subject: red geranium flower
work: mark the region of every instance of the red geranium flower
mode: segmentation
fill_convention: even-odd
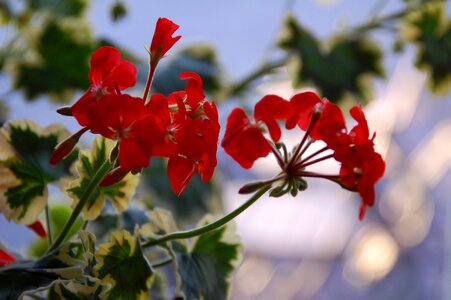
[[[122,171],[126,172],[147,167],[151,158],[153,146],[163,142],[164,136],[164,132],[160,122],[155,114],[146,112],[143,99],[126,95],[105,95],[97,105],[92,107],[89,114],[89,120],[94,131],[109,139],[117,139],[119,142],[119,163]]]
[[[133,86],[136,84],[136,77],[137,71],[135,66],[131,63],[122,59],[118,50],[112,47],[106,46],[98,49],[92,54],[90,65],[91,67],[88,75],[91,85],[85,93],[71,108],[71,112],[81,126],[91,127],[87,116],[91,106],[97,103],[100,98],[105,95],[118,93],[117,92]]]
[[[256,104],[255,108],[254,117],[255,123],[252,122],[242,108],[235,108],[228,117],[226,131],[221,145],[230,156],[244,168],[251,168],[253,164],[258,158],[267,156],[271,151],[272,148],[270,143],[263,134],[265,129],[264,124],[269,131],[271,138],[274,142],[278,142],[281,136],[281,130],[276,120],[286,120],[291,113],[288,101],[275,95],[269,95],[264,97]]]
[[[307,131],[313,119],[313,117],[316,113],[316,119],[313,127],[309,133],[309,135],[312,139],[325,141],[328,145],[333,144],[336,140],[346,129],[344,117],[339,107],[325,98],[321,99],[318,95],[312,92],[305,92],[294,95],[290,100],[290,103],[292,114],[286,123],[286,128],[291,129],[297,124],[302,130]]]
[[[346,188],[358,192],[362,198],[362,204],[359,216],[360,220],[364,218],[366,206],[374,206],[375,194],[374,187],[378,180],[383,176],[385,169],[385,164],[380,154],[374,152],[374,145],[373,141],[375,136],[369,139],[369,130],[367,121],[363,112],[359,106],[355,106],[350,111],[351,115],[358,123],[340,143],[336,145],[334,156],[342,165],[340,171],[340,182]]]
[[[167,51],[182,37],[180,36],[171,37],[174,33],[180,26],[170,20],[166,18],[159,18],[157,21],[154,34],[152,40],[150,48],[151,58],[151,63],[156,64],[160,58],[164,56]]]

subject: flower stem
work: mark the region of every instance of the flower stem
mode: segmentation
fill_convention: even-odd
[[[143,99],[145,103],[148,103],[147,99],[153,79],[157,63],[150,63],[150,67],[148,77],[146,83],[145,90],[143,95]]]
[[[300,166],[311,159],[312,158],[327,150],[329,150],[328,146],[326,146],[322,148],[315,152],[303,159],[298,162],[295,166],[295,167],[299,167]]]
[[[50,213],[48,203],[47,203],[45,207],[45,212],[46,224],[47,232],[48,244],[49,248],[50,246],[53,242],[52,235],[52,230],[51,226]]]
[[[151,265],[152,269],[154,269],[165,266],[169,264],[174,260],[172,259],[174,258],[170,257],[166,259]]]
[[[79,201],[66,223],[64,227],[58,236],[53,244],[49,247],[48,252],[54,250],[60,246],[64,241],[66,237],[82,210],[85,205],[87,200],[89,199],[96,188],[105,176],[111,169],[111,165],[107,159],[100,167],[91,179],[86,189],[82,195]]]
[[[230,213],[214,222],[191,230],[182,231],[178,231],[164,235],[158,238],[152,239],[148,241],[142,245],[143,248],[157,245],[173,240],[180,239],[189,238],[204,234],[211,231],[223,226],[240,214],[249,207],[255,202],[271,188],[271,185],[267,185],[259,190],[250,198],[246,202],[236,209]]]
[[[330,158],[332,158],[335,156],[332,154],[328,155],[327,155],[311,161],[307,162],[304,163],[299,166],[300,168],[304,168],[310,165],[326,160]]]

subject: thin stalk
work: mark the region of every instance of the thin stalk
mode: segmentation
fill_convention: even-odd
[[[159,268],[165,266],[169,264],[173,261],[173,257],[172,259],[171,257],[156,263],[151,265],[152,269],[154,269]]]
[[[146,104],[148,102],[147,100],[154,75],[157,65],[158,61],[155,63],[151,63],[150,66],[148,77],[146,83],[145,90],[143,96],[143,98]]]
[[[309,160],[314,157],[329,149],[328,146],[326,146],[322,148],[310,155],[303,159],[299,161],[300,162],[296,164],[295,167],[297,167],[301,165]]]
[[[60,246],[64,241],[67,235],[81,212],[87,201],[91,196],[95,189],[110,170],[111,169],[111,165],[107,159],[100,167],[91,179],[86,189],[82,195],[77,205],[73,211],[65,225],[53,244],[49,247],[48,252],[54,250]]]
[[[48,244],[49,248],[50,246],[53,242],[52,233],[52,229],[50,217],[50,213],[48,204],[46,204],[45,209],[45,214],[46,222],[47,232]]]
[[[173,240],[189,238],[204,234],[211,231],[223,226],[240,214],[249,207],[255,202],[271,188],[271,185],[267,185],[259,190],[250,198],[243,204],[232,212],[212,223],[190,230],[173,232],[155,239],[150,240],[142,245],[143,248],[150,247],[164,243]]]
[[[308,137],[314,126],[319,118],[319,116],[315,113],[314,112],[308,128],[307,129],[300,143],[297,147],[288,165],[287,169],[289,169],[295,164],[300,153]],[[304,152],[306,151],[308,147],[307,147],[302,151]],[[308,146],[310,145],[309,143]]]
[[[340,184],[340,176],[338,175],[331,175],[316,173],[315,172],[301,171],[302,172],[298,172],[294,175],[301,177],[321,178],[327,179],[339,184]]]
[[[332,158],[335,156],[332,154],[328,155],[327,155],[311,161],[307,162],[303,164],[300,164],[299,167],[306,167],[313,164],[326,160],[330,158]]]
[[[270,143],[271,147],[271,149],[277,160],[279,165],[283,170],[285,166],[285,164],[284,160],[281,156],[280,153],[273,143]]]

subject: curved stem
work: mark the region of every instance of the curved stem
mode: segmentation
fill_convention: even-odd
[[[48,202],[45,207],[45,212],[46,224],[47,230],[48,244],[49,248],[50,246],[53,242],[52,233],[52,229],[50,217],[50,212],[48,204]]]
[[[173,258],[171,257],[169,258],[168,258],[159,262],[152,264],[151,266],[153,269],[165,266],[169,264],[173,261]]]
[[[226,224],[240,214],[249,207],[255,202],[271,188],[271,185],[267,185],[259,190],[250,198],[243,204],[232,212],[212,223],[190,230],[173,232],[162,236],[158,238],[152,239],[148,241],[141,246],[144,248],[153,246],[167,242],[172,240],[188,238],[194,237],[203,234],[221,227]]]
[[[289,56],[285,56],[279,60],[273,62],[261,64],[258,69],[255,70],[248,75],[236,84],[232,84],[226,91],[223,100],[237,95],[247,88],[247,86],[260,77],[267,74],[271,72],[275,69],[285,66],[288,62]]]
[[[59,247],[64,241],[67,235],[81,212],[87,201],[105,176],[111,169],[111,165],[107,159],[100,167],[91,179],[86,189],[82,195],[79,201],[66,223],[64,227],[58,236],[53,244],[49,247],[48,252],[49,252]]]

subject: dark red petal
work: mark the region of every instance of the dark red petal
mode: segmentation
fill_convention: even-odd
[[[173,191],[179,196],[181,195],[195,173],[196,168],[195,167],[195,163],[191,160],[180,156],[170,157],[168,164],[168,173]]]
[[[88,90],[81,98],[72,105],[71,110],[73,115],[77,121],[82,127],[86,126],[90,127],[90,124],[88,118],[88,114],[91,109],[92,105],[96,105],[96,97],[92,96],[91,92]]]
[[[33,223],[26,226],[33,230],[36,234],[42,238],[45,238],[47,234],[45,229],[43,225],[40,220],[38,220]]]
[[[99,48],[92,54],[90,62],[90,71],[88,75],[90,82],[95,85],[101,85],[103,78],[111,72],[111,71],[116,65],[121,60],[119,51],[113,47],[109,46],[105,46]]]
[[[70,154],[78,142],[80,137],[89,129],[88,127],[84,127],[74,134],[70,136],[56,146],[51,156],[49,161],[51,165],[55,165]]]
[[[16,258],[5,251],[1,249],[0,250],[0,266],[5,266],[11,263],[12,262],[16,261]]]
[[[113,185],[121,181],[128,173],[129,172],[124,171],[121,167],[117,167],[108,173],[103,179],[99,185],[99,187],[105,187]]]
[[[151,156],[152,152],[152,144],[143,141],[132,139],[121,139],[119,143],[119,163],[122,169],[126,172],[131,171],[136,169],[145,168],[149,166]]]

